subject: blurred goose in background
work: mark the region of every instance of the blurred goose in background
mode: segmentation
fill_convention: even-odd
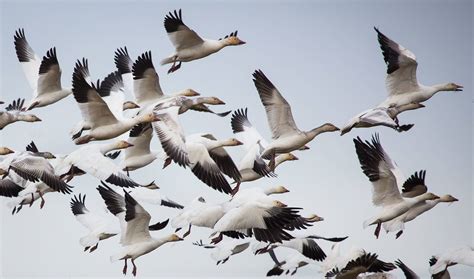
[[[367,110],[357,115],[350,120],[349,121],[344,128],[341,129],[341,136],[349,132],[354,128],[365,128],[379,126],[384,126],[389,127],[399,132],[407,131],[412,128],[415,124],[408,124],[400,125],[398,120],[397,115],[404,111],[416,109],[426,107],[422,104],[418,103],[411,103],[397,107],[379,107]]]
[[[104,155],[109,151],[128,148],[132,145],[125,141],[115,141],[110,143],[98,144],[88,144],[77,149],[66,156],[57,168],[56,172],[67,181],[71,180],[75,176],[87,173],[99,179],[118,186],[125,187],[135,187],[140,185],[129,177],[109,158]]]
[[[163,195],[157,190],[160,189],[157,185],[152,182],[151,184],[139,187],[137,187],[127,190],[128,193],[138,201],[148,203],[154,205],[159,205],[167,207],[179,209],[183,209],[185,207],[180,204],[168,198]]]
[[[390,232],[396,232],[396,238],[400,237],[403,232],[404,228],[404,224],[415,219],[416,218],[427,211],[430,210],[440,203],[451,203],[459,200],[450,195],[444,195],[434,200],[428,200],[420,202],[413,207],[405,213],[383,224],[383,227],[387,233]],[[411,198],[421,195],[427,192],[428,188],[425,183],[426,171],[423,170],[419,172],[416,172],[405,181],[403,185],[402,192],[402,197],[406,197]]]
[[[298,268],[304,267],[312,262],[302,255],[302,254],[294,252],[284,258],[283,262],[278,260],[274,251],[270,249],[269,254],[273,261],[274,261],[275,265],[272,269],[268,271],[266,275],[267,277],[272,276],[279,276],[283,274],[289,275],[293,275],[297,273]]]
[[[122,77],[116,72],[111,72],[101,83],[98,79],[96,87],[98,94],[107,105],[111,112],[115,117],[117,119],[125,119],[123,111],[131,109],[139,108],[139,106],[133,102],[129,101],[125,101],[125,97],[123,92],[124,88]],[[91,130],[91,123],[88,123],[82,120],[71,130],[72,139],[76,139],[81,136],[81,135],[84,130]],[[86,80],[91,79],[88,71],[88,65],[82,70]],[[82,61],[86,63],[88,61]]]
[[[450,266],[458,264],[474,267],[474,247],[467,245],[457,248],[451,249],[441,254],[434,256],[435,262],[432,260],[433,263],[430,268],[430,274],[437,274],[445,270]]]
[[[432,274],[432,279],[451,279],[450,272],[449,274],[448,267],[451,266],[456,265],[456,263],[451,263],[447,265],[446,268],[438,273]],[[437,263],[437,259],[436,256],[432,256],[429,261],[429,263],[430,267],[436,264]]]
[[[379,255],[370,253],[365,253],[354,260],[349,261],[345,267],[341,270],[336,268],[326,274],[326,278],[330,278],[334,277],[337,279],[357,279],[360,274],[366,273],[370,273],[387,272],[397,268],[393,263],[387,263],[377,259]]]
[[[216,265],[223,264],[227,262],[231,256],[238,254],[246,250],[250,246],[250,242],[242,242],[242,240],[229,240],[223,241],[215,245],[207,244],[203,244],[202,239],[198,242],[193,242],[193,245],[199,246],[208,249],[214,249],[211,254],[211,258],[216,261]]]
[[[246,152],[239,164],[239,171],[242,177],[240,182],[254,181],[263,177],[272,177],[277,176],[270,169],[262,158],[260,153],[269,145],[266,141],[248,119],[247,108],[234,111],[231,118],[231,126],[234,134],[236,134],[237,139],[242,142]],[[275,168],[282,163],[286,161],[298,160],[297,157],[290,153],[287,153],[276,156],[275,160]],[[240,183],[237,181],[233,181],[237,184],[233,190],[234,195],[239,189]]]
[[[272,133],[272,140],[261,153],[261,157],[270,159],[270,168],[273,172],[275,168],[275,156],[278,154],[286,153],[303,148],[308,143],[321,133],[338,131],[340,129],[330,123],[325,124],[306,132],[299,130],[293,118],[290,105],[281,94],[279,91],[261,70],[256,70],[253,74],[253,80],[263,105],[265,107],[268,123]]]
[[[200,37],[197,33],[184,24],[182,17],[181,8],[179,11],[169,12],[169,14],[165,16],[164,22],[164,26],[170,40],[175,48],[175,53],[166,58],[161,61],[161,65],[173,63],[167,74],[177,71],[181,66],[181,62],[187,62],[205,57],[218,51],[227,46],[232,46],[245,44],[246,43],[237,37],[237,31],[231,33],[223,38],[218,40],[204,39]]]
[[[5,111],[0,111],[0,130],[1,130],[8,125],[19,121],[26,122],[38,122],[42,120],[35,115],[31,114],[24,114],[25,108],[23,107],[25,100],[24,98],[15,100],[5,108]],[[6,154],[1,154],[4,155]]]
[[[114,236],[118,234],[118,233],[111,224],[111,220],[94,212],[89,211],[85,204],[86,195],[79,194],[79,196],[74,196],[71,200],[70,204],[71,210],[73,214],[76,218],[78,222],[88,229],[89,233],[85,236],[80,238],[80,244],[84,247],[84,251],[94,252],[98,247],[99,241],[107,239]]]
[[[361,167],[364,173],[369,179],[373,186],[372,201],[374,205],[382,207],[382,211],[378,214],[370,219],[364,222],[364,228],[373,225],[377,225],[374,234],[378,238],[382,224],[395,218],[405,213],[419,203],[429,200],[439,199],[439,197],[432,193],[425,193],[412,197],[403,197],[398,187],[397,178],[394,173],[400,173],[394,161],[392,161],[381,145],[378,134],[372,137],[372,142],[367,141],[363,142],[359,137],[353,140]]]
[[[90,141],[111,139],[120,135],[126,132],[139,123],[147,123],[159,120],[153,112],[131,118],[117,118],[99,94],[95,85],[89,83],[87,80],[89,70],[87,60],[83,58],[83,61],[77,61],[74,69],[73,78],[73,91],[74,97],[81,111],[82,116],[85,122],[90,124],[91,128],[88,134],[80,137],[75,140],[75,144],[84,144]],[[121,113],[123,109],[123,103],[119,103],[118,109]]]
[[[183,239],[174,234],[169,235],[161,238],[153,238],[149,232],[149,228],[151,216],[131,195],[124,191],[124,199],[109,187],[105,185],[98,187],[99,192],[106,203],[109,210],[118,217],[121,224],[121,239],[122,251],[110,257],[112,262],[119,260],[124,260],[123,274],[127,274],[127,262],[130,258],[133,266],[132,275],[136,276],[137,272],[137,268],[134,261],[141,256],[150,253],[164,244],[169,242],[182,241]]]
[[[26,107],[26,110],[30,110],[34,108],[47,106],[56,102],[66,97],[72,93],[71,89],[61,87],[61,69],[58,61],[55,47],[49,49],[41,61],[40,60],[28,43],[25,34],[24,29],[19,29],[15,32],[14,39],[15,48],[17,57],[21,65],[28,82],[33,90],[33,98]]]
[[[430,86],[426,86],[418,83],[416,73],[418,64],[415,55],[410,51],[387,37],[376,28],[374,27],[378,37],[379,44],[383,54],[384,60],[387,65],[386,87],[389,94],[388,98],[379,105],[379,107],[398,107],[413,103],[421,103],[429,99],[435,94],[441,91],[462,91],[463,86],[452,83],[446,83]]]

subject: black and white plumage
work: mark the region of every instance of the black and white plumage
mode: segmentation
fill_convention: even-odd
[[[394,262],[396,266],[401,269],[404,274],[406,278],[407,279],[419,279],[420,277],[412,270],[399,259],[398,260]]]
[[[57,57],[56,48],[54,47],[48,50],[46,54],[41,60],[36,55],[26,39],[24,29],[19,29],[15,32],[14,39],[15,48],[18,60],[22,66],[24,73],[33,91],[33,98],[27,106],[26,110],[30,110],[34,108],[47,106],[56,102],[66,97],[72,93],[70,89],[63,88],[61,85],[61,69]]]
[[[394,264],[385,262],[378,260],[378,255],[374,253],[365,253],[356,259],[349,261],[345,267],[341,270],[335,268],[330,272],[326,274],[326,277],[329,278],[335,277],[337,279],[356,279],[359,274],[366,273],[370,273],[387,272],[397,268]]]
[[[10,179],[6,178],[0,180],[0,196],[9,197],[17,197],[18,195],[24,188],[16,183]]]
[[[298,253],[294,253],[287,256],[282,261],[278,260],[274,251],[270,249],[269,254],[275,264],[275,266],[267,272],[266,276],[279,276],[284,274],[293,276],[298,270],[298,269],[307,265],[311,262],[305,257]]]

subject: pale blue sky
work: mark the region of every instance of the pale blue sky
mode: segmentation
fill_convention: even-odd
[[[377,27],[388,36],[414,52],[419,62],[418,79],[423,85],[454,81],[465,86],[465,91],[440,93],[426,103],[427,108],[403,114],[400,121],[417,124],[407,133],[400,134],[387,128],[357,129],[342,137],[335,133],[322,135],[310,144],[311,150],[295,153],[301,160],[282,165],[276,179],[263,179],[241,187],[284,185],[292,191],[280,199],[287,204],[304,207],[304,214],[317,213],[326,219],[312,228],[310,232],[325,235],[350,235],[342,250],[347,250],[354,245],[379,254],[382,259],[392,261],[399,258],[426,278],[429,256],[453,247],[474,242],[473,236],[472,145],[472,3],[468,1],[367,1],[221,2],[79,1],[73,3],[58,1],[2,1],[1,6],[1,99],[8,102],[17,97],[30,98],[31,93],[15,55],[12,36],[17,28],[24,27],[29,42],[40,57],[54,45],[63,71],[62,84],[69,87],[74,61],[86,56],[93,78],[102,78],[114,70],[113,53],[116,48],[126,45],[134,60],[143,51],[151,50],[163,90],[168,93],[191,87],[203,95],[218,96],[228,104],[220,110],[248,107],[250,119],[266,137],[270,138],[264,111],[251,79],[251,72],[261,68],[284,95],[292,106],[295,119],[301,129],[310,129],[328,121],[341,127],[350,117],[382,101],[386,96],[384,81],[385,67],[373,27]],[[101,242],[98,250],[91,254],[84,254],[77,240],[87,232],[73,217],[69,209],[69,197],[49,193],[44,210],[39,210],[37,204],[14,217],[1,199],[1,270],[5,278],[28,276],[59,277],[121,277],[122,263],[111,264],[108,257],[120,250],[117,239]],[[359,136],[367,140],[373,132],[379,132],[383,146],[407,176],[418,170],[426,169],[428,187],[437,194],[451,193],[461,201],[450,206],[443,204],[408,225],[403,236],[397,240],[383,233],[377,241],[373,236],[373,228],[363,230],[362,222],[379,210],[370,204],[371,185],[361,171],[351,138]],[[209,236],[210,230],[196,228],[185,242],[165,246],[137,260],[140,276],[263,276],[274,265],[267,255],[254,257],[248,250],[221,266],[216,266],[209,256],[210,251],[191,246],[191,242]],[[81,117],[74,98],[70,97],[50,107],[34,110],[43,123],[19,123],[1,130],[0,143],[20,151],[32,139],[41,148],[57,153],[71,152],[75,147],[69,138],[69,130]],[[165,13],[183,8],[184,21],[204,37],[217,39],[237,29],[247,45],[227,48],[216,54],[201,60],[183,64],[179,71],[171,75],[165,74],[168,68],[159,66],[159,61],[171,53],[172,48],[162,24]],[[214,192],[194,177],[190,171],[174,166],[163,172],[159,161],[132,174],[140,183],[156,179],[168,197],[184,203],[201,194],[212,202],[224,201],[224,195]],[[181,117],[186,133],[211,132],[220,137],[231,137],[230,119],[191,112]],[[101,200],[95,189],[99,181],[87,176],[72,180],[76,193],[86,193],[88,207],[101,208]],[[148,207],[156,219],[174,216],[175,210]],[[472,277],[473,270],[459,266],[451,268],[454,278]],[[314,276],[318,267],[300,269],[299,275]],[[240,158],[240,148],[231,151],[237,162]],[[171,227],[153,235],[159,236],[171,232]],[[328,243],[322,243],[324,250],[330,249]]]

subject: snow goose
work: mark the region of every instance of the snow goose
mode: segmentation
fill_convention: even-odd
[[[420,202],[413,207],[405,213],[395,218],[390,221],[384,223],[383,226],[386,232],[396,232],[396,238],[400,237],[403,232],[404,228],[404,224],[408,222],[413,220],[425,212],[430,210],[440,203],[451,203],[459,200],[450,195],[444,195],[439,198],[434,200],[429,200]],[[408,197],[410,198],[418,196],[427,192],[428,188],[425,183],[426,171],[422,170],[424,171],[416,172],[404,182],[402,190],[402,197]]]
[[[169,12],[169,14],[165,16],[164,22],[164,26],[170,40],[175,48],[175,53],[166,58],[161,61],[161,65],[173,63],[172,67],[169,69],[168,73],[174,72],[180,68],[182,62],[187,62],[205,57],[218,51],[227,46],[233,46],[245,44],[245,42],[239,39],[237,36],[238,31],[233,32],[221,39],[217,40],[203,39],[194,31],[184,24],[182,17],[181,8],[179,11]]]
[[[116,141],[111,143],[99,144],[88,144],[77,149],[66,156],[60,166],[58,166],[57,173],[68,181],[77,175],[87,173],[99,179],[121,187],[135,187],[140,185],[129,177],[110,159],[104,156],[107,152],[114,150],[127,148],[132,145],[125,141]]]
[[[8,197],[12,198],[13,197],[18,197],[19,194],[24,188],[13,181],[13,180],[9,178],[5,178],[0,180],[0,196]]]
[[[295,275],[298,269],[307,265],[311,263],[307,258],[303,256],[299,253],[293,253],[285,257],[283,261],[278,260],[274,251],[270,250],[269,254],[273,261],[274,261],[275,265],[272,269],[268,271],[266,275],[267,277],[272,276],[279,276],[284,273],[287,275]]]
[[[349,261],[345,267],[341,271],[337,268],[326,274],[326,278],[330,278],[334,277],[337,279],[357,279],[359,274],[370,273],[387,272],[397,268],[393,263],[388,263],[378,260],[377,254],[373,253],[365,253],[356,259]]]
[[[291,152],[302,148],[319,134],[327,132],[332,132],[340,130],[336,126],[330,123],[325,124],[306,132],[299,130],[293,118],[290,105],[281,94],[279,91],[261,70],[256,70],[253,74],[253,81],[266,111],[268,123],[271,129],[273,141],[266,147],[262,153],[262,157],[271,159],[270,165],[272,170],[274,170],[275,164],[275,155],[278,154]]]
[[[430,274],[436,274],[446,270],[448,266],[459,264],[474,267],[474,247],[470,246],[465,246],[457,248],[451,249],[441,254],[435,256],[434,258],[436,261],[431,265],[430,270]]]
[[[42,120],[36,116],[32,114],[24,114],[25,107],[23,107],[25,100],[23,99],[15,100],[5,108],[5,111],[0,111],[0,131],[6,126],[18,121],[29,122],[38,122]]]
[[[116,119],[120,120],[124,119],[123,111],[131,109],[139,108],[139,106],[133,102],[129,101],[125,101],[125,97],[123,92],[124,88],[123,82],[121,77],[118,72],[111,72],[101,83],[98,79],[97,84],[97,91],[100,96],[115,117]],[[91,130],[91,124],[86,122],[82,120],[74,127],[70,133],[72,135],[72,139],[76,139],[81,136],[82,132],[85,130]],[[85,67],[83,73],[86,80],[90,79],[88,71],[88,67]]]
[[[247,109],[248,108],[235,110],[231,118],[231,125],[233,132],[241,142],[242,142],[246,152],[239,164],[239,171],[242,177],[240,182],[253,181],[261,178],[265,176],[276,176],[269,168],[265,162],[261,157],[261,151],[265,149],[268,144],[255,127],[251,123],[248,118]],[[291,153],[286,153],[277,156],[275,160],[275,168],[280,164],[286,161],[297,160],[299,159]],[[236,181],[233,182],[237,184],[233,191],[234,193],[238,191],[240,184]]]
[[[34,97],[27,106],[26,110],[30,110],[34,108],[47,106],[56,102],[66,97],[72,93],[71,89],[61,87],[61,69],[58,61],[55,47],[49,49],[41,61],[36,55],[28,43],[25,34],[24,29],[19,29],[15,32],[14,41],[17,57],[22,67],[24,73],[33,91]]]
[[[0,147],[0,155],[6,155],[10,154],[15,152],[14,151],[7,147]]]
[[[95,140],[104,140],[113,138],[126,132],[137,124],[156,121],[159,119],[152,112],[147,114],[134,117],[130,119],[129,118],[117,119],[111,111],[111,110],[100,96],[95,85],[88,83],[87,78],[88,69],[87,60],[83,58],[83,61],[77,61],[74,69],[73,78],[73,91],[74,97],[79,106],[83,118],[86,123],[90,123],[91,127],[88,135],[79,137],[75,141],[76,144],[83,144]],[[120,114],[122,110],[122,104],[120,104]]]
[[[387,99],[378,106],[383,107],[389,107],[393,106],[397,107],[412,103],[420,103],[429,99],[438,92],[443,91],[462,91],[463,86],[452,83],[446,83],[430,86],[426,86],[418,83],[416,73],[418,64],[415,55],[410,51],[387,37],[376,28],[374,28],[377,33],[379,43],[383,54],[384,60],[387,65],[387,70],[386,85],[389,95]]]
[[[420,279],[420,277],[412,270],[399,259],[398,260],[394,262],[396,266],[401,269],[404,274],[406,278],[407,279]]]
[[[208,249],[214,249],[211,254],[211,258],[216,261],[216,265],[223,264],[227,262],[232,255],[238,254],[246,250],[250,246],[250,242],[244,242],[237,240],[228,240],[221,242],[216,245],[207,244],[203,244],[202,239],[198,242],[194,242],[193,245],[199,246]]]
[[[71,200],[70,205],[72,213],[76,217],[77,221],[81,223],[84,227],[88,229],[89,233],[85,236],[80,238],[80,243],[84,248],[84,252],[87,251],[92,252],[96,250],[100,241],[115,236],[118,232],[114,231],[109,220],[103,216],[90,211],[86,208],[85,201],[86,195],[79,194],[79,196],[74,196]]]
[[[397,107],[379,107],[367,110],[359,114],[354,117],[347,123],[345,127],[341,129],[341,136],[347,133],[354,128],[365,128],[379,126],[384,126],[389,127],[399,132],[407,131],[412,128],[415,124],[408,124],[400,125],[398,121],[397,115],[404,111],[416,109],[426,107],[422,104],[418,103],[411,103]]]
[[[326,257],[325,253],[318,244],[315,240],[324,240],[332,242],[339,242],[344,241],[348,237],[331,237],[331,238],[314,235],[309,235],[304,237],[296,237],[290,240],[284,241],[281,243],[270,244],[265,247],[256,250],[254,254],[260,254],[268,252],[278,247],[284,247],[292,249],[297,251],[304,256],[312,260],[317,261],[323,261]],[[322,221],[322,218],[318,219]]]
[[[400,172],[395,164],[384,150],[380,142],[378,133],[372,139],[372,143],[367,141],[363,142],[359,137],[353,140],[361,167],[364,173],[369,179],[373,186],[372,201],[374,205],[382,207],[382,211],[372,218],[364,222],[364,228],[371,225],[377,225],[374,235],[378,238],[382,224],[395,218],[405,213],[419,203],[428,200],[434,200],[440,198],[432,193],[424,193],[414,197],[403,197],[400,192],[394,172]]]
[[[125,212],[120,212],[124,217],[125,225],[121,225],[121,232],[122,236],[121,243],[123,247],[122,251],[112,256],[111,257],[111,261],[124,260],[123,274],[127,274],[127,260],[131,259],[133,267],[132,273],[135,277],[137,273],[137,268],[134,261],[141,256],[151,252],[167,242],[182,241],[183,239],[174,234],[169,235],[161,238],[153,238],[149,232],[149,225],[151,218],[150,214],[129,194],[125,190],[124,192]],[[104,200],[108,199],[107,197],[102,194]],[[110,212],[116,211],[120,211],[115,208]],[[115,206],[110,204],[113,208]]]

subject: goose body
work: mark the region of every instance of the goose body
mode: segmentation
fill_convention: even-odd
[[[398,168],[381,146],[378,134],[372,138],[372,143],[367,141],[364,143],[360,138],[354,139],[357,154],[364,173],[372,183],[373,187],[373,200],[374,205],[382,207],[382,210],[375,216],[369,219],[364,222],[364,228],[368,226],[378,224],[374,234],[378,238],[382,223],[389,221],[405,213],[419,203],[428,200],[434,200],[440,198],[432,193],[423,193],[417,196],[411,197],[403,197],[398,187],[396,173],[399,172]]]
[[[31,114],[25,114],[24,111],[25,108],[23,107],[25,100],[23,99],[13,100],[13,102],[5,108],[5,111],[0,111],[0,130],[11,124],[19,121],[28,122],[37,122],[42,120],[35,115]]]
[[[173,72],[179,69],[181,65],[181,62],[188,62],[193,60],[200,59],[217,52],[226,46],[239,45],[245,44],[246,43],[237,37],[237,31],[233,32],[229,35],[222,39],[217,40],[203,39],[194,31],[183,23],[181,10],[172,12],[165,16],[164,26],[170,40],[175,48],[175,53],[166,58],[161,61],[162,65],[173,63],[173,65],[168,72],[169,73]],[[175,66],[175,62],[179,62],[179,64]]]
[[[388,98],[379,105],[379,107],[398,107],[413,103],[421,103],[427,100],[440,91],[462,91],[463,87],[454,83],[447,83],[430,86],[423,85],[418,83],[416,73],[418,64],[415,55],[409,50],[400,45],[383,34],[376,28],[374,28],[377,33],[379,43],[383,54],[384,60],[387,65],[386,87],[389,94]]]

